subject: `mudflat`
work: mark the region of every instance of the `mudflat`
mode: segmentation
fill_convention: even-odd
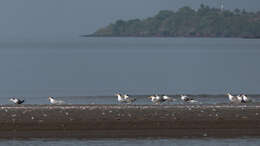
[[[0,138],[39,138],[43,137],[50,138],[62,138],[66,137],[77,138],[119,138],[123,137],[127,138],[146,137],[176,137],[195,136],[225,137],[248,136],[260,136],[260,103],[244,105],[221,104],[211,105],[192,104],[182,105],[4,105],[0,106]]]

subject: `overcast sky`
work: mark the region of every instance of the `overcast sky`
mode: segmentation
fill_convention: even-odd
[[[97,29],[106,25],[118,19],[122,19],[143,18],[152,16],[160,10],[176,10],[183,6],[190,6],[197,9],[201,3],[207,4],[215,7],[219,7],[218,0],[0,0],[0,41],[21,40],[40,40],[48,38],[50,39],[57,38],[61,39],[63,38],[78,37],[79,35],[92,33]],[[225,9],[244,8],[250,11],[256,11],[260,10],[260,0],[225,0]]]

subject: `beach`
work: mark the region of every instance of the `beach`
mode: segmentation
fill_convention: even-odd
[[[252,136],[260,136],[260,104],[255,103],[246,105],[241,104],[237,105],[227,104],[205,105],[188,104],[186,105],[2,105],[0,108],[0,138],[65,138],[121,138],[156,137],[229,137]]]

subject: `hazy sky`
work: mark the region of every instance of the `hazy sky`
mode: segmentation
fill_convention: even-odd
[[[218,7],[218,0],[0,0],[0,41],[21,40],[40,40],[48,38],[51,39],[60,38],[58,39],[76,37],[83,34],[88,34],[94,32],[95,30],[119,19],[143,18],[151,16],[164,9],[174,10],[187,5],[196,8],[202,3],[217,7]],[[233,9],[234,8],[244,8],[251,11],[255,11],[260,10],[260,0],[225,0],[225,8]]]

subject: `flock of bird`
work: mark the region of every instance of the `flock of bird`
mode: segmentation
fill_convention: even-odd
[[[64,104],[66,103],[62,100],[59,100],[53,97],[49,96],[48,99],[51,104]],[[16,98],[10,98],[9,101],[13,102],[15,104],[21,104],[25,102],[25,100],[23,100]]]
[[[246,94],[242,94],[235,96],[234,96],[229,93],[227,94],[230,102],[235,103],[247,103],[252,102],[252,99],[245,95]]]
[[[151,101],[152,103],[156,104],[160,104],[164,102],[172,102],[177,100],[172,97],[165,95],[160,96],[158,95],[151,95],[153,96],[148,96],[148,97]],[[123,103],[128,103],[128,104],[132,103],[136,101],[136,98],[128,95],[127,94],[123,94],[123,95],[118,93],[116,94],[118,101],[118,102]],[[181,95],[181,99],[185,102],[192,103],[199,102],[190,97],[183,95]]]
[[[160,96],[158,95],[151,95],[153,96],[148,96],[152,103],[156,104],[160,104],[164,102],[171,102],[176,101],[176,99],[172,97],[165,95]],[[235,96],[234,96],[229,93],[227,94],[230,102],[233,103],[247,103],[252,102],[252,99],[247,96],[244,94],[239,95]],[[118,99],[118,102],[123,103],[128,103],[128,104],[132,103],[137,100],[136,99],[135,97],[132,97],[126,94],[121,94],[117,93],[116,95]],[[185,95],[181,95],[181,100],[188,103],[195,103],[199,101],[195,100],[191,97],[189,97]]]
[[[159,96],[161,95],[151,95],[153,96],[148,96],[152,103],[156,104],[160,104],[164,102],[173,102],[177,99],[166,95]],[[247,103],[252,102],[252,99],[245,95],[246,94],[242,94],[235,96],[234,96],[229,93],[227,95],[230,102],[233,103]],[[136,101],[136,98],[132,96],[126,95],[128,94],[122,94],[119,93],[115,94],[117,97],[118,102],[123,103],[130,104]],[[190,103],[195,103],[199,101],[195,100],[191,97],[185,96],[187,95],[181,95],[180,99],[185,102]],[[65,104],[65,102],[61,100],[59,100],[55,98],[50,96],[48,99],[51,104]],[[10,98],[9,100],[14,103],[17,104],[21,104],[25,102],[25,100],[23,100],[16,98]]]

